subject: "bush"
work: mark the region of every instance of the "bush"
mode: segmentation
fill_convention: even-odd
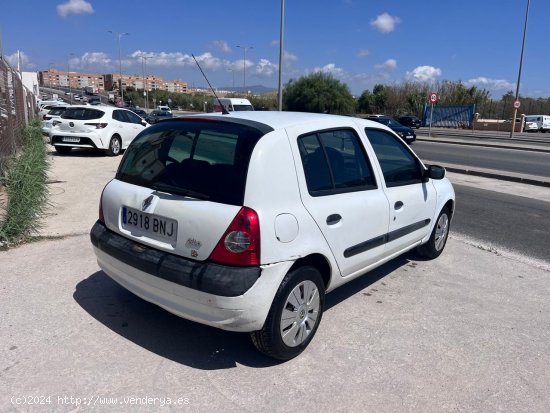
[[[8,195],[8,200],[3,221],[0,225],[0,244],[12,244],[26,240],[39,229],[39,220],[47,203],[47,189],[46,185],[48,164],[46,148],[41,131],[41,126],[39,120],[35,120],[24,130],[23,145],[20,153],[9,162],[6,175],[1,181]]]

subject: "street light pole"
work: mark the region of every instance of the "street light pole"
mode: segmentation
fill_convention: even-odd
[[[52,72],[51,74],[52,67],[56,64],[52,63],[49,63],[49,68],[48,73],[50,89],[50,95],[54,96],[53,95],[52,88]]]
[[[119,64],[119,85],[120,95],[121,93],[122,106],[124,106],[124,92],[122,84],[122,70],[121,51],[120,40],[122,36],[130,34],[126,32],[117,32],[110,30],[108,32],[116,36],[118,40],[118,44]]]
[[[143,81],[144,88],[145,106],[145,110],[148,111],[148,91],[145,72],[146,74],[145,66],[146,68],[146,59],[148,59],[152,57],[153,56],[146,56],[143,52],[141,55],[142,61]]]
[[[283,66],[284,40],[284,0],[281,0],[281,8],[280,29],[280,33],[279,62],[278,85],[278,110],[282,112],[282,70]]]
[[[243,87],[245,95],[247,95],[246,86],[246,51],[254,48],[252,47],[254,46],[242,46],[238,45],[235,47],[243,49],[244,54],[243,67]]]
[[[67,74],[69,89],[69,93],[70,105],[74,104],[73,103],[72,89],[71,85],[70,72],[70,60],[71,56],[74,56],[74,53],[70,53],[68,57],[67,64]]]
[[[527,0],[527,6],[526,10],[524,27],[522,45],[519,68],[517,84],[516,88],[515,101],[519,100],[519,93],[521,77],[522,68],[524,52],[526,33],[528,22],[528,17],[530,4],[530,0]],[[512,140],[514,137],[515,128],[517,113],[517,109],[518,108],[514,107],[512,122],[512,128],[510,136]]]

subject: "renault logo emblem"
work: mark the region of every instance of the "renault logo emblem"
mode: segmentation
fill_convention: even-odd
[[[151,195],[145,199],[142,203],[142,211],[144,211],[151,205],[154,198],[153,195]]]

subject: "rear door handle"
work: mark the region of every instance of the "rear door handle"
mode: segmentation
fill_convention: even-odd
[[[401,209],[404,205],[405,204],[401,201],[396,201],[394,205],[394,209],[397,210]]]
[[[341,221],[342,217],[338,214],[332,214],[328,216],[326,220],[327,225],[332,225],[336,224]]]

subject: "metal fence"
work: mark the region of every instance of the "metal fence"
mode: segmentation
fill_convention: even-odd
[[[24,86],[18,72],[12,68],[0,55],[0,177],[4,173],[7,160],[15,154],[22,145],[23,137],[23,130],[34,117],[36,112],[36,103],[34,95]]]
[[[430,124],[430,116],[432,115],[432,126],[438,127],[461,128],[471,128],[474,119],[475,105],[462,105],[444,106],[436,105],[433,109],[433,115],[431,113],[431,109],[430,105],[425,104],[423,112],[422,125],[427,126]]]

